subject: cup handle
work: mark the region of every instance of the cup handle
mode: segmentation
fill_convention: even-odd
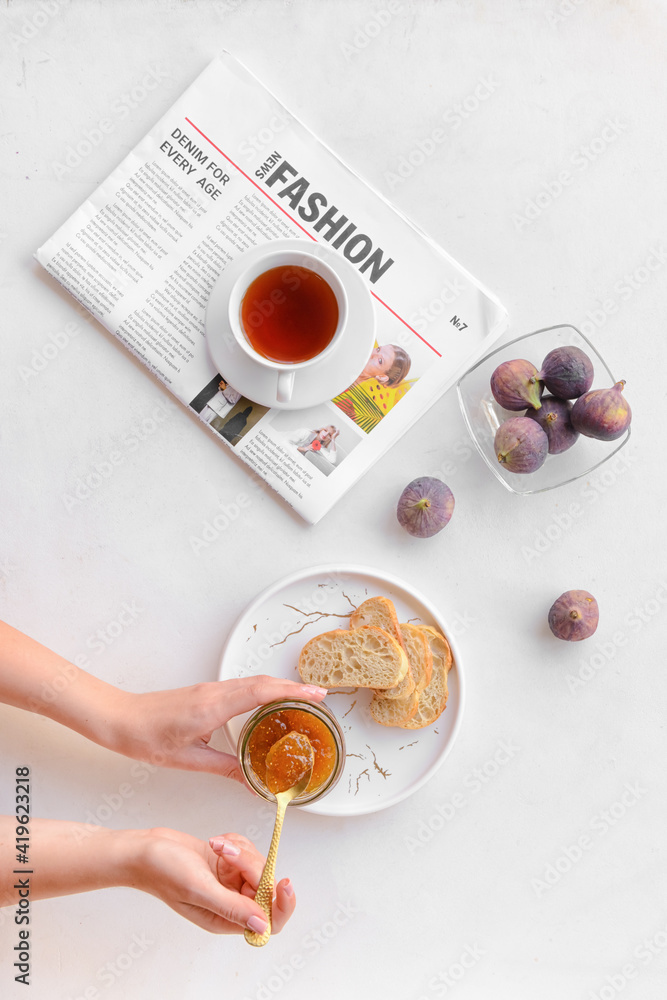
[[[280,372],[278,375],[277,392],[277,402],[286,403],[290,401],[292,397],[295,374],[294,370]]]

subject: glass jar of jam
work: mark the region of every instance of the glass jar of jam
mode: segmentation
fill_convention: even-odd
[[[332,789],[341,776],[345,761],[345,747],[342,729],[332,712],[323,705],[295,699],[276,701],[263,706],[247,719],[239,736],[237,754],[244,777],[253,790],[269,801],[276,801],[266,784],[266,756],[273,745],[284,736],[293,731],[307,736],[314,750],[314,764],[310,781],[305,791],[293,800],[293,804],[304,805],[320,798]]]

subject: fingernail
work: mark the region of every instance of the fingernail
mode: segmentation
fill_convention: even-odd
[[[303,688],[304,692],[306,692],[310,695],[317,696],[326,695],[329,691],[325,688],[313,685],[304,685]]]
[[[283,884],[283,889],[286,895],[290,898],[294,896],[294,888],[290,880],[286,880]]]
[[[239,848],[230,843],[225,842],[222,846],[222,854],[229,856],[237,856],[241,853]]]
[[[224,838],[220,836],[209,839],[209,844],[212,850],[219,852],[222,848],[224,844]]]
[[[247,922],[247,928],[256,933],[263,934],[266,930],[268,926],[268,922],[266,919],[255,916],[251,916]]]

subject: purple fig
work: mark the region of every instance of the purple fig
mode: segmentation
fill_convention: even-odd
[[[562,594],[553,604],[548,615],[548,623],[553,634],[558,638],[567,641],[579,641],[590,637],[596,630],[599,618],[599,611],[597,602],[591,594],[584,590],[571,590]]]
[[[447,525],[452,515],[455,503],[453,494],[449,487],[440,480],[432,477],[419,477],[407,485],[400,496],[397,506],[397,518],[402,527],[412,535],[421,538],[431,537]]]
[[[544,387],[539,378],[537,369],[531,362],[521,359],[504,362],[494,370],[490,380],[491,391],[497,403],[503,408],[516,411],[525,409],[528,405],[539,410],[540,400]]]
[[[494,441],[494,449],[499,462],[509,471],[516,473],[530,473],[541,467],[545,460],[548,452],[548,438],[545,432],[535,420],[523,416],[508,419],[497,430]]]
[[[548,440],[548,454],[559,454],[570,448],[578,438],[579,434],[572,426],[570,416],[572,405],[568,400],[560,399],[554,396],[547,395],[542,398],[542,405],[539,411],[527,410],[525,416],[536,421],[546,433]]]
[[[585,436],[607,441],[615,440],[623,434],[630,424],[632,415],[630,407],[622,393],[625,381],[621,380],[608,389],[590,391],[576,400],[571,413],[571,421],[574,428]]]
[[[545,358],[538,376],[544,383],[549,392],[562,399],[573,399],[579,397],[589,390],[593,382],[594,370],[591,360],[582,350],[573,346],[562,346],[550,351]]]

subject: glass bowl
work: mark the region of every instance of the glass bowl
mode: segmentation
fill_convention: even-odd
[[[299,710],[310,714],[326,726],[334,741],[336,755],[333,769],[327,778],[320,785],[308,792],[304,792],[291,801],[289,805],[303,805],[316,801],[331,791],[338,781],[343,771],[346,753],[343,732],[333,713],[324,705],[298,699],[286,699],[265,704],[248,718],[239,735],[237,749],[238,760],[245,779],[251,789],[268,801],[275,802],[275,796],[266,786],[264,782],[252,767],[250,759],[249,742],[255,727],[268,716],[276,712],[292,709]]]
[[[516,339],[490,353],[471,368],[461,377],[457,385],[458,399],[466,426],[478,451],[493,474],[506,489],[518,495],[528,495],[542,492],[564,485],[590,473],[612,457],[626,444],[630,435],[630,428],[618,439],[611,442],[580,436],[573,446],[559,455],[548,455],[544,464],[537,471],[527,474],[510,473],[497,459],[494,449],[495,433],[502,422],[511,417],[521,416],[525,411],[508,411],[498,405],[490,390],[490,378],[496,367],[505,361],[523,359],[530,361],[539,369],[548,351],[561,346],[576,346],[588,355],[595,369],[592,389],[609,388],[617,382],[604,360],[589,340],[572,325],[560,325],[539,330]]]

